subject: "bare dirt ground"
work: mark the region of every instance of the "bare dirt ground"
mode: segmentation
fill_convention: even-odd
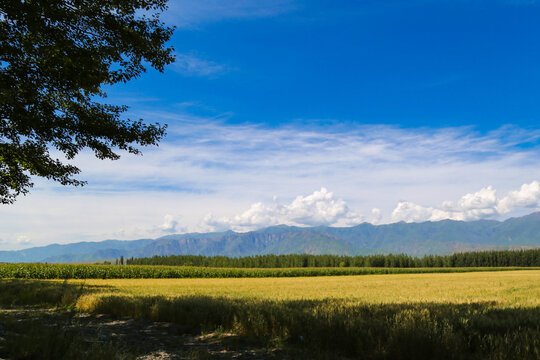
[[[20,309],[0,310],[0,315],[16,322],[38,322],[42,325],[61,330],[65,333],[75,333],[87,342],[92,343],[106,343],[128,351],[137,359],[144,360],[217,359],[266,360],[289,359],[287,355],[279,349],[268,349],[233,334],[220,332],[215,332],[196,335],[187,334],[180,324],[161,322],[148,322],[129,319],[117,319],[104,315],[99,315],[52,311],[44,309]],[[10,330],[0,322],[0,348],[6,336],[15,335],[24,336],[24,334],[10,334]]]

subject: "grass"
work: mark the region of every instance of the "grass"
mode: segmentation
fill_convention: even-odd
[[[540,270],[522,271],[450,273],[440,274],[398,274],[390,275],[276,278],[192,279],[97,279],[81,281],[0,280],[0,303],[9,306],[22,302],[31,305],[33,299],[36,304],[69,307],[78,310],[159,321],[178,322],[191,332],[220,330],[231,332],[258,341],[265,347],[284,347],[293,354],[292,358],[434,359],[540,359]]]

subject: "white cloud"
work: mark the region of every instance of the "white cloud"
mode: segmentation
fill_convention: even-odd
[[[368,222],[372,223],[373,224],[379,224],[382,218],[382,213],[380,209],[378,208],[374,208],[371,210],[371,214],[372,214],[371,218]]]
[[[35,244],[31,240],[29,236],[20,234],[16,234],[13,236],[8,236],[5,238],[0,238],[0,250],[16,250],[30,247]]]
[[[362,217],[351,211],[343,200],[334,198],[334,194],[325,188],[320,189],[307,196],[297,196],[290,204],[284,205],[278,204],[274,196],[274,202],[267,204],[260,202],[252,204],[250,208],[240,214],[230,218],[224,217],[216,220],[211,214],[205,217],[202,225],[215,230],[231,229],[241,231],[246,231],[268,226],[282,224],[298,226],[316,226],[320,225],[333,226],[349,226],[356,225],[364,221]]]
[[[32,243],[28,236],[23,235],[19,235],[20,236],[17,236],[16,242],[18,245],[22,245],[24,246],[29,245],[33,244]]]
[[[423,221],[436,221],[446,219],[461,220],[466,221],[499,217],[521,208],[539,209],[540,205],[540,182],[534,181],[529,184],[523,184],[519,190],[511,191],[505,196],[501,198],[497,197],[496,191],[491,185],[474,193],[469,193],[461,197],[458,202],[445,201],[438,207],[426,207],[410,202],[404,201],[400,201],[392,213],[392,219],[395,221],[418,222]]]
[[[509,194],[499,201],[497,208],[497,211],[502,214],[506,214],[512,211],[517,207],[524,208],[536,208],[540,207],[540,184],[538,181],[534,181],[529,184],[523,184],[520,189],[521,190],[511,191]]]
[[[165,214],[163,225],[162,223],[161,228],[164,232],[168,232],[173,233],[178,231],[177,227],[178,225],[178,221],[174,219],[172,215],[167,214],[166,216]]]
[[[493,208],[497,203],[497,199],[496,192],[491,186],[486,187],[477,192],[464,195],[459,202],[459,208],[466,210],[479,210],[489,208]]]
[[[185,54],[175,53],[176,60],[172,66],[172,70],[188,76],[198,76],[205,77],[214,76],[225,72],[229,69],[225,65],[216,63],[215,62],[203,59],[192,54]]]
[[[424,207],[411,202],[405,201],[399,201],[396,207],[392,213],[392,219],[395,221],[418,222],[425,221],[429,219],[432,215],[434,209],[430,207]]]
[[[321,191],[316,191],[312,194],[304,197],[299,196],[289,205],[284,207],[286,216],[297,224],[306,225],[327,225],[346,226],[359,223],[363,221],[358,215],[350,211],[345,202],[341,199],[334,199],[334,193],[328,192],[326,188],[321,188]]]

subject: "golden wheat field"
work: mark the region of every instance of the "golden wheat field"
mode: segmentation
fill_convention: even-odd
[[[299,277],[287,278],[142,279],[111,279],[63,280],[0,279],[0,303],[11,305],[30,305],[47,306],[118,317],[179,324],[184,331],[190,333],[225,331],[247,339],[254,339],[261,347],[283,349],[294,354],[302,354],[302,359],[452,359],[535,360],[540,359],[540,270],[520,270],[488,272]]]
[[[82,283],[100,290],[94,293],[86,294],[79,299],[79,306],[84,307],[100,297],[111,295],[120,296],[163,296],[169,298],[188,296],[203,296],[279,300],[305,300],[340,299],[372,304],[429,303],[453,303],[491,302],[500,307],[535,307],[540,305],[540,270],[525,271],[455,273],[441,274],[407,274],[286,278],[229,278],[207,279],[144,279],[70,280],[75,284]]]

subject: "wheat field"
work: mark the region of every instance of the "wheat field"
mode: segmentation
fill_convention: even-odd
[[[153,321],[174,322],[190,333],[225,331],[258,341],[262,347],[291,349],[297,359],[495,359],[527,359],[536,360],[540,358],[540,269],[514,271],[425,274],[409,274],[275,278],[148,279],[120,279],[52,280],[0,279],[0,302],[6,306],[37,305]]]
[[[188,296],[202,296],[238,298],[282,300],[308,300],[339,299],[370,304],[431,303],[450,303],[454,304],[480,302],[489,302],[501,307],[531,307],[540,306],[540,270],[528,271],[484,272],[437,274],[405,274],[315,277],[285,278],[227,278],[205,279],[111,279],[69,280],[75,284],[85,284],[89,286],[100,288],[98,292],[82,296],[79,301],[81,306],[88,304],[100,297],[109,295],[122,296],[163,296],[169,298]]]

